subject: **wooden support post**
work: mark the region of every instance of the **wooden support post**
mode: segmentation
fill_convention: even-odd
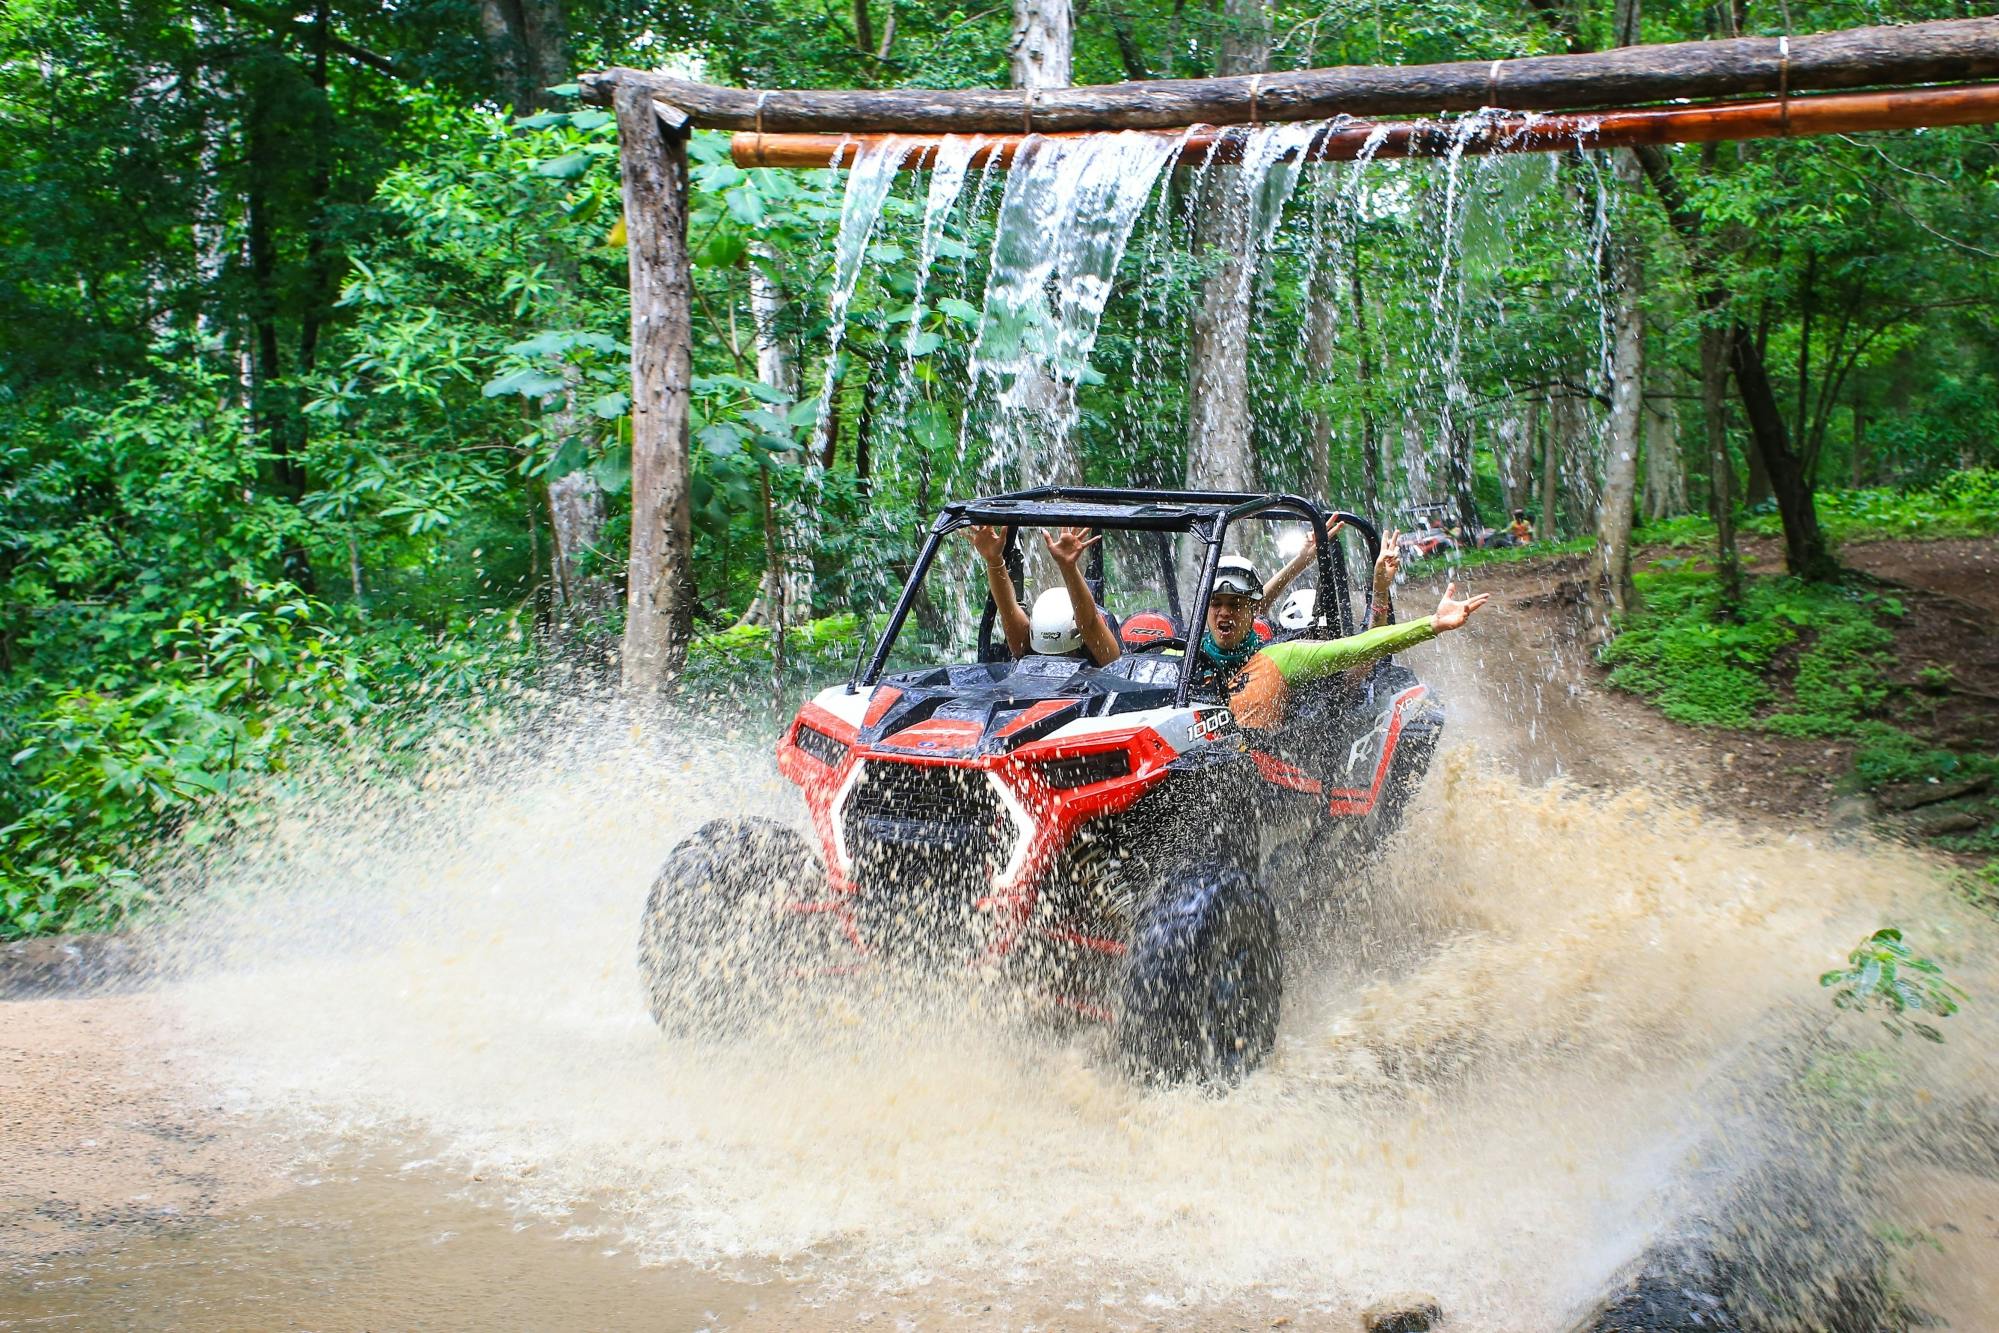
[[[686,236],[688,207],[687,119],[671,108],[660,108],[646,88],[619,87],[614,103],[619,130],[631,301],[632,410],[632,515],[628,578],[628,616],[623,642],[622,681],[629,691],[655,693],[669,686],[683,667],[692,624],[690,472],[691,276]]]

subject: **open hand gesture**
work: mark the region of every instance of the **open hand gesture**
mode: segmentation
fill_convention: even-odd
[[[967,537],[976,553],[988,561],[1002,559],[1006,537],[1006,529],[999,526],[971,526],[966,529]]]
[[[1465,601],[1456,600],[1456,586],[1454,582],[1448,584],[1445,592],[1432,619],[1433,626],[1440,632],[1454,630],[1463,626],[1472,614],[1489,600],[1490,594],[1482,594]]]
[[[1088,527],[1075,526],[1062,529],[1058,535],[1052,536],[1044,531],[1043,537],[1053,558],[1059,566],[1070,567],[1075,565],[1084,550],[1101,539],[1100,535],[1095,537],[1090,536]]]

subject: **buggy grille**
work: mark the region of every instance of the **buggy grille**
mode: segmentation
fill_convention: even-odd
[[[975,906],[1021,837],[983,770],[946,765],[901,763],[869,758],[849,795],[841,820],[858,892],[857,906],[864,934],[876,945],[957,954],[975,947],[981,915]]]

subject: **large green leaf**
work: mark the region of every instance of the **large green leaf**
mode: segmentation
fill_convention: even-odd
[[[490,398],[514,393],[524,397],[542,397],[561,391],[567,383],[562,376],[530,367],[518,369],[491,380],[482,389],[483,396]]]

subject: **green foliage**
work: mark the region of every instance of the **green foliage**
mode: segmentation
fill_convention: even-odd
[[[1601,659],[1612,666],[1609,683],[1653,699],[1668,717],[1693,726],[1758,727],[1788,735],[1857,736],[1887,696],[1880,677],[1894,636],[1881,618],[1900,616],[1900,607],[1889,599],[1785,579],[1751,579],[1737,620],[1720,616],[1718,581],[1709,573],[1680,568],[1637,575],[1643,608],[1624,622],[1619,635],[1604,651]],[[1781,654],[1795,661],[1787,682],[1769,679]],[[1788,683],[1788,700],[1779,689]]]
[[[0,937],[113,925],[144,900],[143,879],[148,842],[169,834],[183,844],[206,842],[224,832],[246,801],[254,802],[305,755],[329,746],[350,747],[365,730],[376,756],[415,742],[445,720],[432,711],[430,696],[448,700],[452,714],[475,707],[528,663],[519,646],[488,627],[463,626],[451,644],[429,645],[394,632],[371,634],[357,622],[341,626],[334,611],[285,583],[246,588],[236,609],[220,613],[190,612],[157,637],[151,662],[137,688],[73,687],[55,692],[25,725],[10,764],[27,792],[24,814],[0,831]]]
[[[614,118],[567,101],[517,120],[472,6],[345,3],[325,26],[262,7],[21,0],[0,10],[0,290],[11,318],[0,323],[0,744],[21,759],[0,773],[0,934],[110,924],[142,903],[148,845],[216,836],[319,755],[396,753],[469,714],[558,642],[586,655],[618,632],[632,471],[624,258]],[[690,143],[694,428],[692,494],[698,627],[687,686],[740,705],[843,676],[939,502],[982,486],[989,425],[969,388],[972,347],[1047,338],[1045,324],[985,311],[997,177],[966,191],[986,200],[926,239],[922,178],[900,182],[876,231],[836,359],[824,356],[844,174],[737,169],[720,134]],[[1490,519],[1522,460],[1501,458],[1529,393],[1601,398],[1602,271],[1589,237],[1600,201],[1647,244],[1652,364],[1691,383],[1698,331],[1691,272],[1642,198],[1602,199],[1603,162],[1548,154],[1460,165],[1374,164],[1381,195],[1339,236],[1321,230],[1351,176],[1314,168],[1278,225],[1255,300],[1251,429],[1264,482],[1385,510],[1426,495],[1362,495],[1362,418],[1398,456],[1398,422],[1434,445],[1450,402]],[[1718,273],[1765,338],[1772,368],[1798,366],[1792,431],[1821,471],[1914,486],[1820,495],[1835,537],[1998,532],[1999,349],[1989,334],[1996,169],[1988,130],[1671,153],[1721,247]],[[1006,80],[1006,8],[897,7],[894,13],[750,0],[659,9],[563,0],[575,67],[685,60],[739,86],[991,86]],[[1660,588],[1616,670],[1679,717],[1859,738],[1863,769],[1907,773],[1938,762],[1871,718],[1883,701],[1868,673],[1886,604],[1841,608],[1789,590],[1734,626],[1704,627],[1698,592]],[[1062,363],[1077,385],[1075,441],[1089,481],[1178,485],[1187,469],[1188,329],[1214,261],[1187,251],[1191,196],[1175,177],[1149,218],[1157,260],[1139,283],[1119,273],[1096,348]],[[1505,57],[1565,49],[1567,14],[1467,0],[1427,0],[1367,14],[1274,10],[1273,66]],[[1075,74],[1081,82],[1212,73],[1231,20],[1211,7],[1133,0],[1078,10]],[[814,597],[778,656],[766,630],[730,629],[772,563],[766,531],[809,513]],[[574,557],[608,609],[580,626],[551,575],[551,486],[580,491],[606,522]],[[1314,335],[1315,280],[1364,283],[1365,344],[1349,301]],[[1705,10],[1648,8],[1648,40],[1704,36]],[[1468,555],[1466,566],[1588,547],[1588,538]],[[1805,7],[1800,29],[1872,20],[1849,6]],[[792,358],[788,388],[762,382],[757,354],[774,345]],[[1581,39],[1601,43],[1608,12],[1576,12]],[[1647,537],[1698,541],[1699,521],[1681,519]],[[1564,500],[1588,489],[1588,459],[1564,472]],[[1330,339],[1331,372],[1298,352]],[[1586,499],[1556,527],[1587,532]]]
[[[1915,1016],[1929,1014],[1940,1020],[1956,1014],[1967,993],[1946,979],[1939,964],[1911,952],[1898,928],[1888,927],[1876,931],[1849,953],[1846,966],[1820,975],[1820,985],[1833,991],[1834,1005],[1846,1011],[1879,1013],[1884,1026],[1898,1039],[1910,1031],[1932,1042],[1943,1042],[1943,1033],[1934,1025]]]

